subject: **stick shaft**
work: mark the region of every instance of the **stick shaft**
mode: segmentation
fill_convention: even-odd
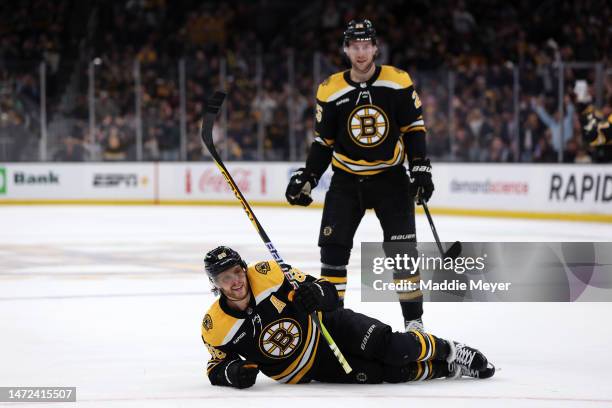
[[[437,246],[442,257],[444,257],[445,253],[440,240],[432,218],[427,205],[424,201],[420,203],[422,204],[422,205],[429,223],[436,242]]]

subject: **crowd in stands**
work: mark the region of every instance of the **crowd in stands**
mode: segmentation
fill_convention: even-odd
[[[6,2],[0,2],[0,161],[26,156],[27,145],[34,143],[40,135],[40,101],[39,68],[42,61],[46,62],[48,77],[52,77],[58,72],[62,49],[62,37],[65,20],[65,12],[67,1],[48,2],[43,0],[38,1]]]
[[[143,160],[180,160],[183,148],[188,160],[208,160],[197,133],[204,101],[213,90],[224,87],[229,96],[214,135],[222,156],[235,160],[282,160],[303,158],[312,140],[315,83],[347,65],[341,51],[342,33],[347,21],[364,16],[373,21],[379,36],[379,64],[393,64],[410,72],[423,101],[430,156],[439,160],[503,162],[556,162],[560,154],[566,162],[589,162],[589,154],[581,139],[579,124],[571,93],[576,78],[586,78],[592,85],[596,80],[594,68],[571,68],[564,71],[565,91],[562,114],[559,110],[557,60],[603,63],[604,103],[612,96],[612,63],[612,7],[609,2],[594,0],[490,2],[479,0],[450,0],[444,7],[430,2],[321,0],[302,4],[278,1],[199,2],[186,0],[176,4],[163,0],[92,1],[95,25],[83,51],[89,56],[77,69],[82,78],[67,116],[78,119],[68,132],[50,145],[55,160],[135,160],[138,134],[142,134]],[[0,6],[0,160],[3,153],[2,138],[24,139],[23,132],[38,136],[39,62],[45,60],[51,75],[56,74],[67,42],[62,36],[67,13],[74,0],[50,1],[24,1],[17,7]],[[93,133],[89,130],[88,77],[90,63],[95,71],[95,125]],[[19,157],[24,144],[12,143],[10,157]],[[183,119],[180,86],[185,90]],[[15,61],[30,68],[14,69]],[[182,131],[186,133],[186,144],[181,146]]]

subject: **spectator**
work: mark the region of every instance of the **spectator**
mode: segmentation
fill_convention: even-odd
[[[529,162],[532,160],[535,148],[539,141],[543,136],[543,130],[538,119],[537,114],[533,112],[528,112],[527,118],[520,134],[520,147],[521,161]]]
[[[553,147],[551,142],[552,136],[552,132],[550,128],[545,131],[544,136],[539,139],[534,151],[534,155],[533,158],[534,162],[557,162],[557,153]]]
[[[570,102],[566,103],[567,108],[564,116],[563,123],[561,123],[561,116],[559,111],[555,112],[554,117],[547,112],[542,101],[542,98],[532,98],[532,106],[542,122],[550,129],[552,136],[552,147],[556,150],[561,149],[569,139],[573,137],[574,105]],[[561,130],[563,126],[563,135],[561,135]]]
[[[120,137],[118,128],[114,126],[109,129],[108,137],[105,140],[104,145],[103,160],[108,161],[122,161],[127,159],[127,147],[124,141],[122,141]]]
[[[86,152],[80,140],[71,137],[67,137],[62,140],[62,145],[60,149],[54,154],[53,159],[54,161],[69,162],[77,162],[84,161],[86,157]]]

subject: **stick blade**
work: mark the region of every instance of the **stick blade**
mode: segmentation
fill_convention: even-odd
[[[451,245],[445,253],[445,258],[450,258],[454,259],[458,257],[461,254],[462,248],[461,242],[457,241]]]
[[[205,109],[206,113],[217,114],[221,107],[226,96],[225,92],[217,91],[208,99]]]
[[[205,115],[200,124],[200,135],[204,144],[214,158],[217,159],[216,154],[216,150],[213,143],[212,129],[213,129],[215,119],[221,107],[226,96],[225,92],[217,91],[207,100],[205,107]]]

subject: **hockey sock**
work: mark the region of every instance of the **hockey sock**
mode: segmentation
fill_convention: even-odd
[[[394,283],[399,284],[400,289],[396,290],[399,299],[403,317],[405,321],[415,320],[421,317],[423,312],[422,302],[423,300],[423,296],[419,287],[420,283],[420,275],[418,270],[416,274],[411,274],[404,271],[398,272],[394,270]]]
[[[411,365],[411,376],[407,381],[420,381],[433,379],[437,378],[446,377],[449,375],[449,367],[447,363],[440,361],[434,361],[430,360],[428,361],[418,362]]]
[[[382,346],[383,354],[381,359],[384,364],[399,367],[404,366],[410,363],[433,360],[446,362],[450,352],[450,348],[448,342],[431,334],[414,330],[406,332],[389,332]]]
[[[323,263],[321,267],[321,278],[325,279],[334,284],[338,293],[339,301],[339,306],[344,308],[344,299],[347,281],[347,272],[346,265],[340,266],[331,265]]]
[[[431,361],[415,362],[400,367],[390,366],[384,366],[384,382],[394,383],[429,380],[437,378],[446,377],[449,375],[449,366],[447,363],[440,361]]]
[[[407,334],[412,336],[417,340],[419,353],[418,351],[415,361],[425,361],[434,360],[445,361],[449,355],[450,349],[448,342],[431,334],[414,330],[407,333]]]

